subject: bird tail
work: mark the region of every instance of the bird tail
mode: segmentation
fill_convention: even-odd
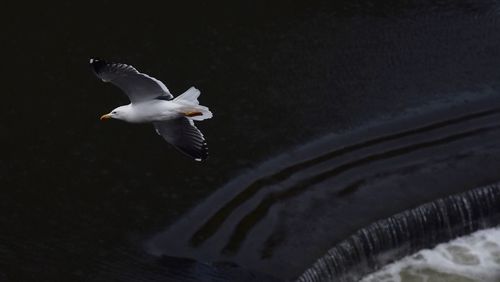
[[[198,97],[200,96],[200,91],[193,86],[186,91],[184,93],[173,99],[173,101],[184,106],[183,108],[183,112],[185,116],[193,120],[199,121],[212,118],[213,115],[209,108],[201,105],[199,105]]]

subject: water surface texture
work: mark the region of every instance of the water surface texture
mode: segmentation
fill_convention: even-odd
[[[246,274],[261,273],[265,279],[295,279],[337,243],[370,223],[436,199],[498,181],[499,149],[500,31],[499,10],[496,1],[461,1],[319,1],[275,3],[172,4],[159,7],[105,1],[93,7],[59,1],[41,4],[16,3],[7,8],[2,34],[3,74],[0,109],[0,185],[2,192],[0,199],[0,280],[13,281],[133,281],[137,276],[146,281],[197,279],[214,269],[223,271],[231,279],[232,266]],[[98,117],[128,100],[118,89],[97,80],[87,65],[91,56],[128,63],[163,81],[175,95],[194,85],[202,91],[200,102],[213,110],[215,117],[199,125],[209,143],[210,159],[198,165],[174,150],[154,133],[152,126],[98,121]],[[168,272],[179,268],[187,270],[179,273]],[[170,257],[186,257],[178,262]]]

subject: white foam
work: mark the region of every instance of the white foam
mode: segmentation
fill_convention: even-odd
[[[424,282],[439,281],[443,281],[465,282],[474,281],[489,282],[500,281],[500,228],[497,227],[476,232],[470,235],[458,238],[447,243],[440,244],[433,249],[425,249],[386,266],[380,270],[365,277],[360,281],[365,282],[391,282],[420,281]]]

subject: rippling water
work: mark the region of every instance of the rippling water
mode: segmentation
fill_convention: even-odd
[[[497,170],[500,154],[500,145],[496,142],[500,135],[499,115],[500,111],[498,99],[492,98],[460,106],[444,106],[420,116],[368,128],[341,136],[333,135],[303,146],[266,162],[229,182],[196,208],[165,231],[155,235],[147,244],[148,250],[154,254],[201,257],[211,261],[224,260],[234,260],[255,270],[263,270],[278,276],[291,276],[303,271],[302,267],[310,265],[328,249],[357,230],[384,216],[388,216],[403,210],[405,206],[429,202],[437,198],[495,181],[498,177]],[[435,225],[418,230],[417,222],[409,223],[411,232],[416,232],[425,238],[423,230],[440,232]],[[301,254],[294,260],[286,259]],[[465,217],[466,225],[472,220]],[[380,244],[381,250],[387,246]],[[319,275],[319,279],[328,275]],[[478,217],[481,213],[472,215]]]
[[[479,231],[467,236],[464,236],[446,243],[441,244],[432,249],[425,249],[389,265],[374,273],[363,278],[360,282],[431,282],[435,281],[450,282],[496,282],[500,281],[500,228],[492,228]]]

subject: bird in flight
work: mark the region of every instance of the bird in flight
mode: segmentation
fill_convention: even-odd
[[[131,65],[107,62],[99,59],[90,59],[90,64],[95,74],[104,82],[110,82],[121,89],[129,98],[130,104],[117,107],[109,113],[101,116],[100,120],[115,119],[121,120],[131,123],[153,123],[157,133],[181,152],[197,161],[204,161],[208,156],[208,150],[206,141],[202,133],[195,126],[193,121],[200,121],[211,118],[212,114],[208,108],[199,104],[198,99],[200,91],[192,86],[182,94],[174,98],[165,85],[160,81],[146,74],[140,72]]]

